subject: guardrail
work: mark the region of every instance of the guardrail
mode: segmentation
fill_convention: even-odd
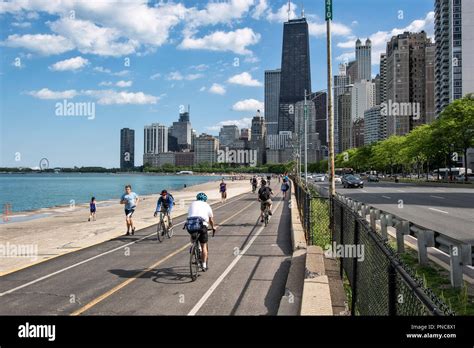
[[[395,250],[391,248],[386,239],[373,228],[374,224],[366,220],[366,215],[360,214],[363,205],[343,196],[336,196],[332,201],[331,208],[317,207],[334,216],[334,225],[330,231],[331,249],[326,249],[325,256],[339,259],[341,278],[345,274],[351,288],[351,315],[450,315],[454,314],[446,304],[429,289],[425,288],[423,282],[410,267],[406,266]],[[298,207],[303,221],[307,221],[310,210],[306,202],[312,198],[309,190],[295,182],[295,193],[299,192]],[[309,226],[315,229],[315,238],[319,238],[319,234],[326,234],[328,230],[317,227]],[[374,220],[377,213],[373,212]],[[322,194],[324,190],[319,189]]]
[[[360,216],[365,219],[369,215],[371,228],[375,231],[379,231],[383,240],[388,240],[388,228],[393,227],[396,232],[397,251],[401,253],[405,251],[405,236],[409,235],[416,239],[418,258],[418,262],[423,265],[428,264],[428,248],[435,248],[449,255],[449,268],[451,285],[455,288],[460,288],[463,284],[463,267],[467,265],[473,266],[473,245],[465,243],[434,230],[426,228],[387,212],[336,193],[336,198],[345,204]],[[380,224],[380,230],[377,229],[377,224]]]

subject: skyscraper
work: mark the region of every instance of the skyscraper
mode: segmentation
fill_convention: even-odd
[[[168,128],[165,126],[158,123],[153,123],[152,125],[144,127],[144,154],[160,154],[158,153],[168,152]]]
[[[135,133],[133,129],[123,128],[120,133],[120,170],[133,170],[135,165],[134,162],[134,137]]]
[[[340,122],[338,132],[339,130],[339,148],[340,152],[343,152],[351,147],[352,130],[351,109],[352,104],[351,91],[349,90],[343,94],[338,97],[338,104],[339,102],[338,111],[339,115],[338,116]]]
[[[315,127],[315,132],[319,134],[319,139],[322,146],[328,146],[328,130],[327,128],[328,124],[327,101],[327,93],[324,91],[319,91],[312,94],[311,99],[315,104],[315,114],[316,112],[315,119],[316,124]]]
[[[264,118],[258,113],[252,120],[251,129],[251,133],[250,148],[257,151],[257,164],[260,165],[264,164],[266,160],[265,154],[266,144],[266,128]]]
[[[294,131],[294,117],[295,119],[294,109],[295,103],[304,99],[305,91],[309,94],[311,91],[310,56],[308,25],[306,18],[301,18],[288,21],[284,23],[282,53],[279,107],[278,131]]]
[[[180,113],[179,117],[178,122],[173,122],[172,130],[171,132],[172,136],[176,138],[177,140],[179,150],[188,150],[191,148],[192,138],[191,131],[192,129],[190,121],[189,106],[188,107],[188,111],[184,111]]]
[[[434,93],[433,89],[426,89],[426,56],[427,48],[432,45],[431,41],[427,38],[426,33],[423,31],[419,33],[412,33],[406,32],[402,34],[392,37],[391,41],[387,43],[387,61],[386,65],[387,77],[387,102],[389,106],[387,109],[388,113],[387,122],[387,136],[395,135],[404,135],[417,126],[426,122],[426,112],[427,92]],[[395,105],[399,110],[393,111],[390,105]]]
[[[376,103],[379,105],[387,101],[387,76],[386,55],[387,54],[383,53],[380,56],[380,86],[379,90],[377,90],[378,95],[379,95],[377,100],[381,101],[379,102],[381,103]]]
[[[364,144],[367,145],[377,142],[386,138],[386,116],[381,114],[381,106],[377,105],[365,111],[364,116]]]
[[[455,99],[458,99],[468,93],[474,92],[474,0],[435,0],[435,31],[436,53],[436,66],[435,70],[436,88],[435,92],[436,114],[439,115],[446,106]]]
[[[280,89],[281,75],[281,69],[277,69],[275,70],[266,70],[265,73],[264,109],[265,111],[264,115],[267,126],[267,130],[268,134],[278,134],[278,126],[279,104]]]
[[[357,61],[352,61],[347,64],[347,74],[350,78],[351,83],[353,83],[359,80],[358,75],[358,66]]]
[[[370,81],[372,79],[371,72],[371,43],[370,39],[367,39],[364,46],[361,42],[359,38],[356,42],[356,51],[357,73],[357,80],[353,82],[357,82],[361,80],[366,80]]]
[[[351,84],[351,79],[349,75],[347,75],[345,69],[343,70],[340,69],[339,75],[334,75],[334,107],[333,105],[334,113],[334,142],[335,154],[340,153],[339,144],[340,146],[339,133],[339,126],[341,122],[339,115],[340,115],[338,109],[339,105],[338,100],[339,96],[345,93],[350,89],[349,85]],[[344,64],[344,68],[346,67]]]
[[[224,125],[221,129],[219,133],[219,142],[221,146],[227,146],[238,140],[240,136],[240,132],[238,127],[235,125]]]

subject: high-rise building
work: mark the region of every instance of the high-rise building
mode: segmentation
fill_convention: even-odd
[[[315,132],[319,134],[319,139],[322,146],[328,146],[328,121],[327,98],[327,93],[324,91],[319,91],[312,94],[311,99],[315,105],[315,121],[316,123],[315,128]]]
[[[434,121],[436,117],[435,88],[435,82],[436,84],[435,75],[436,49],[436,44],[426,45],[425,52],[425,119],[425,123],[430,123]]]
[[[354,121],[353,120],[352,131],[352,148],[357,148],[363,146],[364,146],[364,132],[365,122],[364,118],[359,118]]]
[[[423,31],[419,33],[412,33],[406,32],[402,34],[392,37],[391,41],[387,43],[387,100],[388,108],[386,108],[387,118],[387,136],[395,135],[404,135],[417,126],[426,122],[426,106],[427,98],[426,93],[430,91],[426,85],[427,81],[426,74],[426,57],[427,47],[432,45],[431,41],[427,38],[426,33]]]
[[[171,133],[171,135],[177,139],[178,149],[181,150],[187,150],[191,149],[192,139],[192,129],[190,121],[190,111],[188,105],[188,111],[180,112],[178,122],[173,122]]]
[[[339,105],[338,107],[339,131],[339,148],[340,152],[343,152],[350,148],[351,148],[352,136],[352,127],[353,123],[351,118],[352,96],[351,91],[348,91],[338,97],[338,101]]]
[[[250,150],[257,150],[257,164],[260,165],[265,164],[266,159],[265,155],[266,145],[266,127],[264,118],[258,113],[252,120],[251,131]]]
[[[436,87],[435,94],[436,114],[439,115],[446,106],[454,100],[474,91],[474,0],[435,0],[435,31],[436,53],[436,64],[435,71]]]
[[[354,83],[351,90],[352,96],[352,105],[351,109],[353,122],[359,119],[363,119],[365,111],[369,109],[375,105],[375,85],[373,82],[366,80],[360,80],[360,82]]]
[[[294,131],[294,104],[304,99],[306,93],[311,93],[310,53],[308,26],[306,18],[301,18],[288,21],[284,23],[281,68],[281,80],[280,87],[279,108],[278,131]]]
[[[350,78],[351,83],[353,83],[359,80],[358,76],[358,66],[357,61],[352,61],[348,63],[347,68],[347,76],[351,77]]]
[[[195,142],[194,151],[194,164],[206,163],[210,165],[217,163],[217,152],[219,148],[219,141],[214,137],[210,135],[206,134],[202,134],[196,138]]]
[[[387,54],[383,53],[380,56],[380,87],[377,91],[378,96],[377,99],[377,105],[381,105],[382,103],[386,102],[387,98],[387,76],[386,55]]]
[[[127,128],[122,128],[120,134],[120,170],[133,170],[135,165],[134,162],[134,148],[135,130]]]
[[[240,138],[244,140],[250,140],[251,138],[251,132],[249,128],[242,128],[241,131]]]
[[[380,141],[386,138],[386,116],[382,115],[380,105],[377,105],[365,111],[364,116],[364,144],[367,145]]]
[[[363,80],[371,81],[372,77],[371,70],[371,43],[370,39],[367,39],[364,46],[361,42],[359,38],[356,42],[356,51],[357,73],[357,78],[356,82]]]
[[[235,125],[225,125],[221,127],[219,134],[219,140],[220,146],[227,146],[233,143],[237,140],[238,140],[240,136],[240,132],[238,127]]]
[[[157,154],[165,152],[168,152],[168,131],[167,127],[158,123],[153,123],[152,125],[144,127],[144,154]]]
[[[280,91],[281,75],[281,69],[274,70],[266,70],[265,73],[264,108],[265,112],[264,114],[267,127],[268,134],[278,134],[278,126],[279,104]]]
[[[292,138],[293,133],[289,131],[283,131],[278,134],[268,134],[266,138],[266,148],[272,150],[277,150],[291,147],[292,145]]]
[[[339,128],[340,122],[338,109],[339,105],[338,100],[339,96],[349,91],[350,89],[351,80],[350,76],[346,74],[345,70],[341,73],[341,69],[339,75],[335,75],[334,78],[333,98],[334,98],[333,108],[334,116],[334,144],[335,154],[340,153],[339,144],[340,144],[339,135]],[[345,64],[343,68],[345,69]]]

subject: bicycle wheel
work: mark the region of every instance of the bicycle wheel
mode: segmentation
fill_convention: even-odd
[[[163,221],[161,221],[157,226],[157,238],[159,242],[162,242],[164,238],[164,226],[165,228]]]
[[[200,263],[199,256],[199,252],[197,244],[197,242],[194,242],[191,249],[190,258],[190,264],[189,262],[190,270],[191,280],[194,281],[197,279]]]
[[[166,231],[167,237],[170,238],[173,236],[174,232],[172,227],[170,227],[169,216],[167,216],[166,225],[167,226]]]
[[[269,221],[269,217],[268,210],[266,210],[264,216],[264,222],[265,226],[267,226]]]

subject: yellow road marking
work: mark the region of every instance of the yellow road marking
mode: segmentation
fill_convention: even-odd
[[[169,259],[174,256],[183,251],[189,247],[189,242],[187,244],[176,250],[164,258],[160,260],[155,263],[131,278],[119,284],[110,290],[91,301],[89,303],[75,311],[70,314],[72,316],[76,316],[80,315],[104,300],[142,276]],[[248,205],[237,212],[228,218],[222,221],[221,224],[223,224],[242,212],[244,210],[250,207],[254,202],[253,202]]]

